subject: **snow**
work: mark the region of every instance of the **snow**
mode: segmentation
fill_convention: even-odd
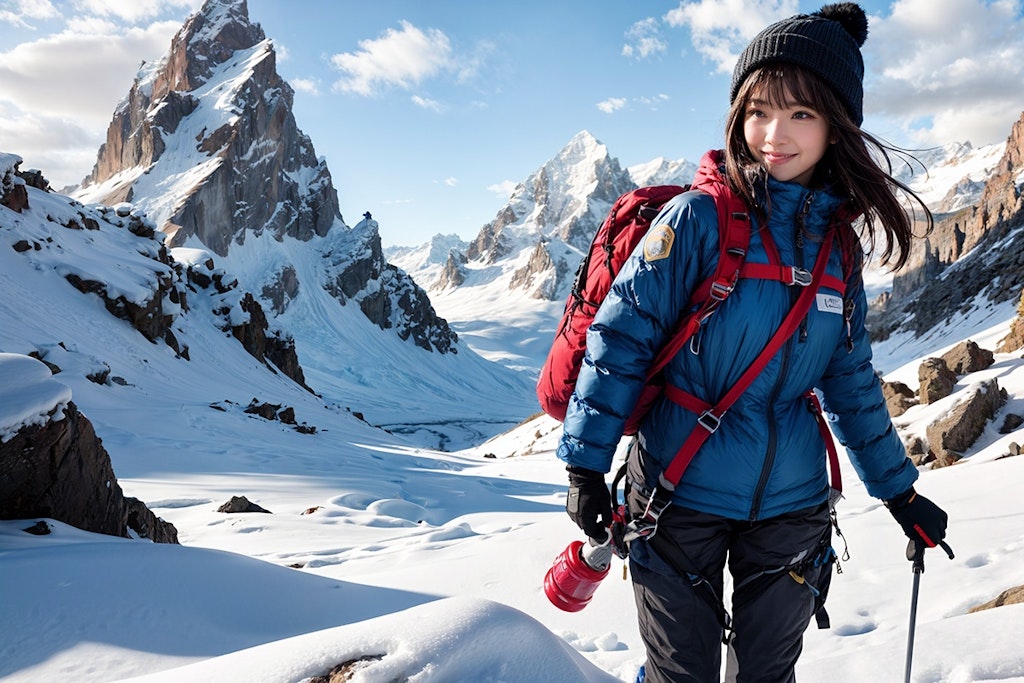
[[[0,376],[5,380],[0,386],[0,444],[8,440],[24,427],[34,425],[45,425],[53,415],[58,418],[63,415],[63,410],[71,397],[71,391],[65,386],[53,380],[50,370],[42,363],[23,355],[6,353],[0,353]]]
[[[953,143],[944,147],[928,150],[916,156],[925,167],[923,172],[919,165],[897,163],[897,178],[907,183],[929,207],[938,206],[947,199],[945,210],[954,211],[975,203],[979,197],[985,180],[991,175],[1006,150],[1006,143],[1002,142],[975,149],[968,143]]]
[[[0,206],[0,433],[7,434],[72,399],[96,427],[126,495],[138,497],[178,529],[181,547],[90,534],[50,519],[50,536],[24,534],[37,519],[0,522],[0,682],[17,683],[69,676],[78,681],[302,681],[349,660],[359,660],[353,682],[397,681],[631,681],[644,658],[630,587],[617,560],[589,606],[579,613],[560,612],[543,596],[542,580],[553,559],[580,534],[564,513],[565,471],[553,454],[559,425],[539,416],[480,444],[495,397],[444,389],[432,406],[438,421],[466,402],[458,427],[476,444],[450,453],[424,447],[430,438],[412,428],[390,434],[352,416],[383,386],[394,387],[376,401],[394,419],[425,412],[413,385],[380,384],[377,368],[423,365],[418,350],[350,323],[353,339],[317,338],[316,329],[342,325],[310,300],[285,322],[312,346],[300,355],[319,398],[261,365],[207,320],[215,302],[190,291],[190,312],[177,314],[175,334],[190,347],[190,362],[140,335],[59,277],[58,266],[134,281],[154,267],[116,216],[29,188],[31,209],[20,215]],[[1024,681],[1024,657],[1018,648],[1024,605],[1006,606],[970,615],[968,610],[1023,582],[1024,514],[1019,504],[1024,457],[1002,457],[1024,432],[997,433],[1006,412],[1024,413],[1024,360],[1016,353],[997,354],[994,366],[961,379],[950,406],[981,381],[995,377],[1011,399],[959,465],[922,473],[918,489],[951,513],[949,540],[957,558],[928,553],[918,609],[914,682]],[[846,500],[839,505],[839,520],[850,554],[829,595],[830,631],[808,630],[797,676],[805,681],[899,680],[903,672],[912,578],[901,531],[878,501],[870,498],[843,457]],[[988,349],[1006,334],[1014,309],[978,302],[929,339],[891,339],[875,348],[880,369],[916,387],[916,363],[970,337]],[[313,435],[243,413],[253,397],[294,407],[298,421],[318,427]],[[897,421],[904,438],[923,432],[942,406],[916,406]],[[298,245],[262,237],[246,240],[256,265],[273,260],[273,249],[298,250]],[[245,495],[272,514],[219,514],[217,507],[234,495]],[[100,220],[101,230],[71,230],[56,225],[83,210]],[[85,379],[99,367],[124,380],[101,385]],[[208,251],[175,249],[181,262],[204,263]],[[9,244],[27,236],[45,247],[19,254]],[[35,351],[62,369],[56,376],[26,354]],[[494,344],[532,343],[522,328]],[[481,383],[485,362],[472,366],[466,383]],[[451,300],[469,312],[493,301]],[[357,383],[334,376],[340,358]],[[316,267],[295,256],[299,269]]]

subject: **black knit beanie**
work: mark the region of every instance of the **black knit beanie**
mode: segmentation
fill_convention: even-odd
[[[863,85],[864,67],[860,48],[867,38],[868,26],[867,18],[862,8],[855,3],[845,2],[825,6],[815,13],[794,16],[769,26],[758,34],[741,54],[734,70],[730,94],[730,104],[734,101],[743,81],[756,69],[770,63],[785,62],[803,66],[823,79],[835,92],[845,105],[852,120],[859,126],[863,120]]]

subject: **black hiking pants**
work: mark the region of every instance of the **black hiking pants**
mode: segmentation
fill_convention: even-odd
[[[732,520],[671,505],[660,518],[657,533],[630,563],[641,634],[646,647],[645,683],[716,683],[721,680],[723,626],[716,611],[716,596],[722,596],[725,562],[733,578],[731,655],[735,655],[738,683],[787,683],[795,681],[794,669],[802,648],[802,635],[815,611],[820,607],[830,579],[831,563],[820,558],[830,556],[831,528],[827,504],[756,522]],[[687,563],[686,572],[677,571],[681,563]]]

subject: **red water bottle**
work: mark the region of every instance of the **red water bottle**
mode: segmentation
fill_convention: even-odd
[[[609,574],[612,551],[610,534],[602,543],[590,538],[586,545],[578,540],[571,543],[556,559],[544,577],[544,591],[549,600],[557,607],[565,611],[574,612],[582,610],[591,600],[599,584]]]

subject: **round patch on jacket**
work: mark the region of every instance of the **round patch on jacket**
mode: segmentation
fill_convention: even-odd
[[[674,240],[674,232],[670,225],[664,224],[655,227],[649,231],[645,239],[644,246],[644,256],[647,261],[655,261],[669,256]]]

